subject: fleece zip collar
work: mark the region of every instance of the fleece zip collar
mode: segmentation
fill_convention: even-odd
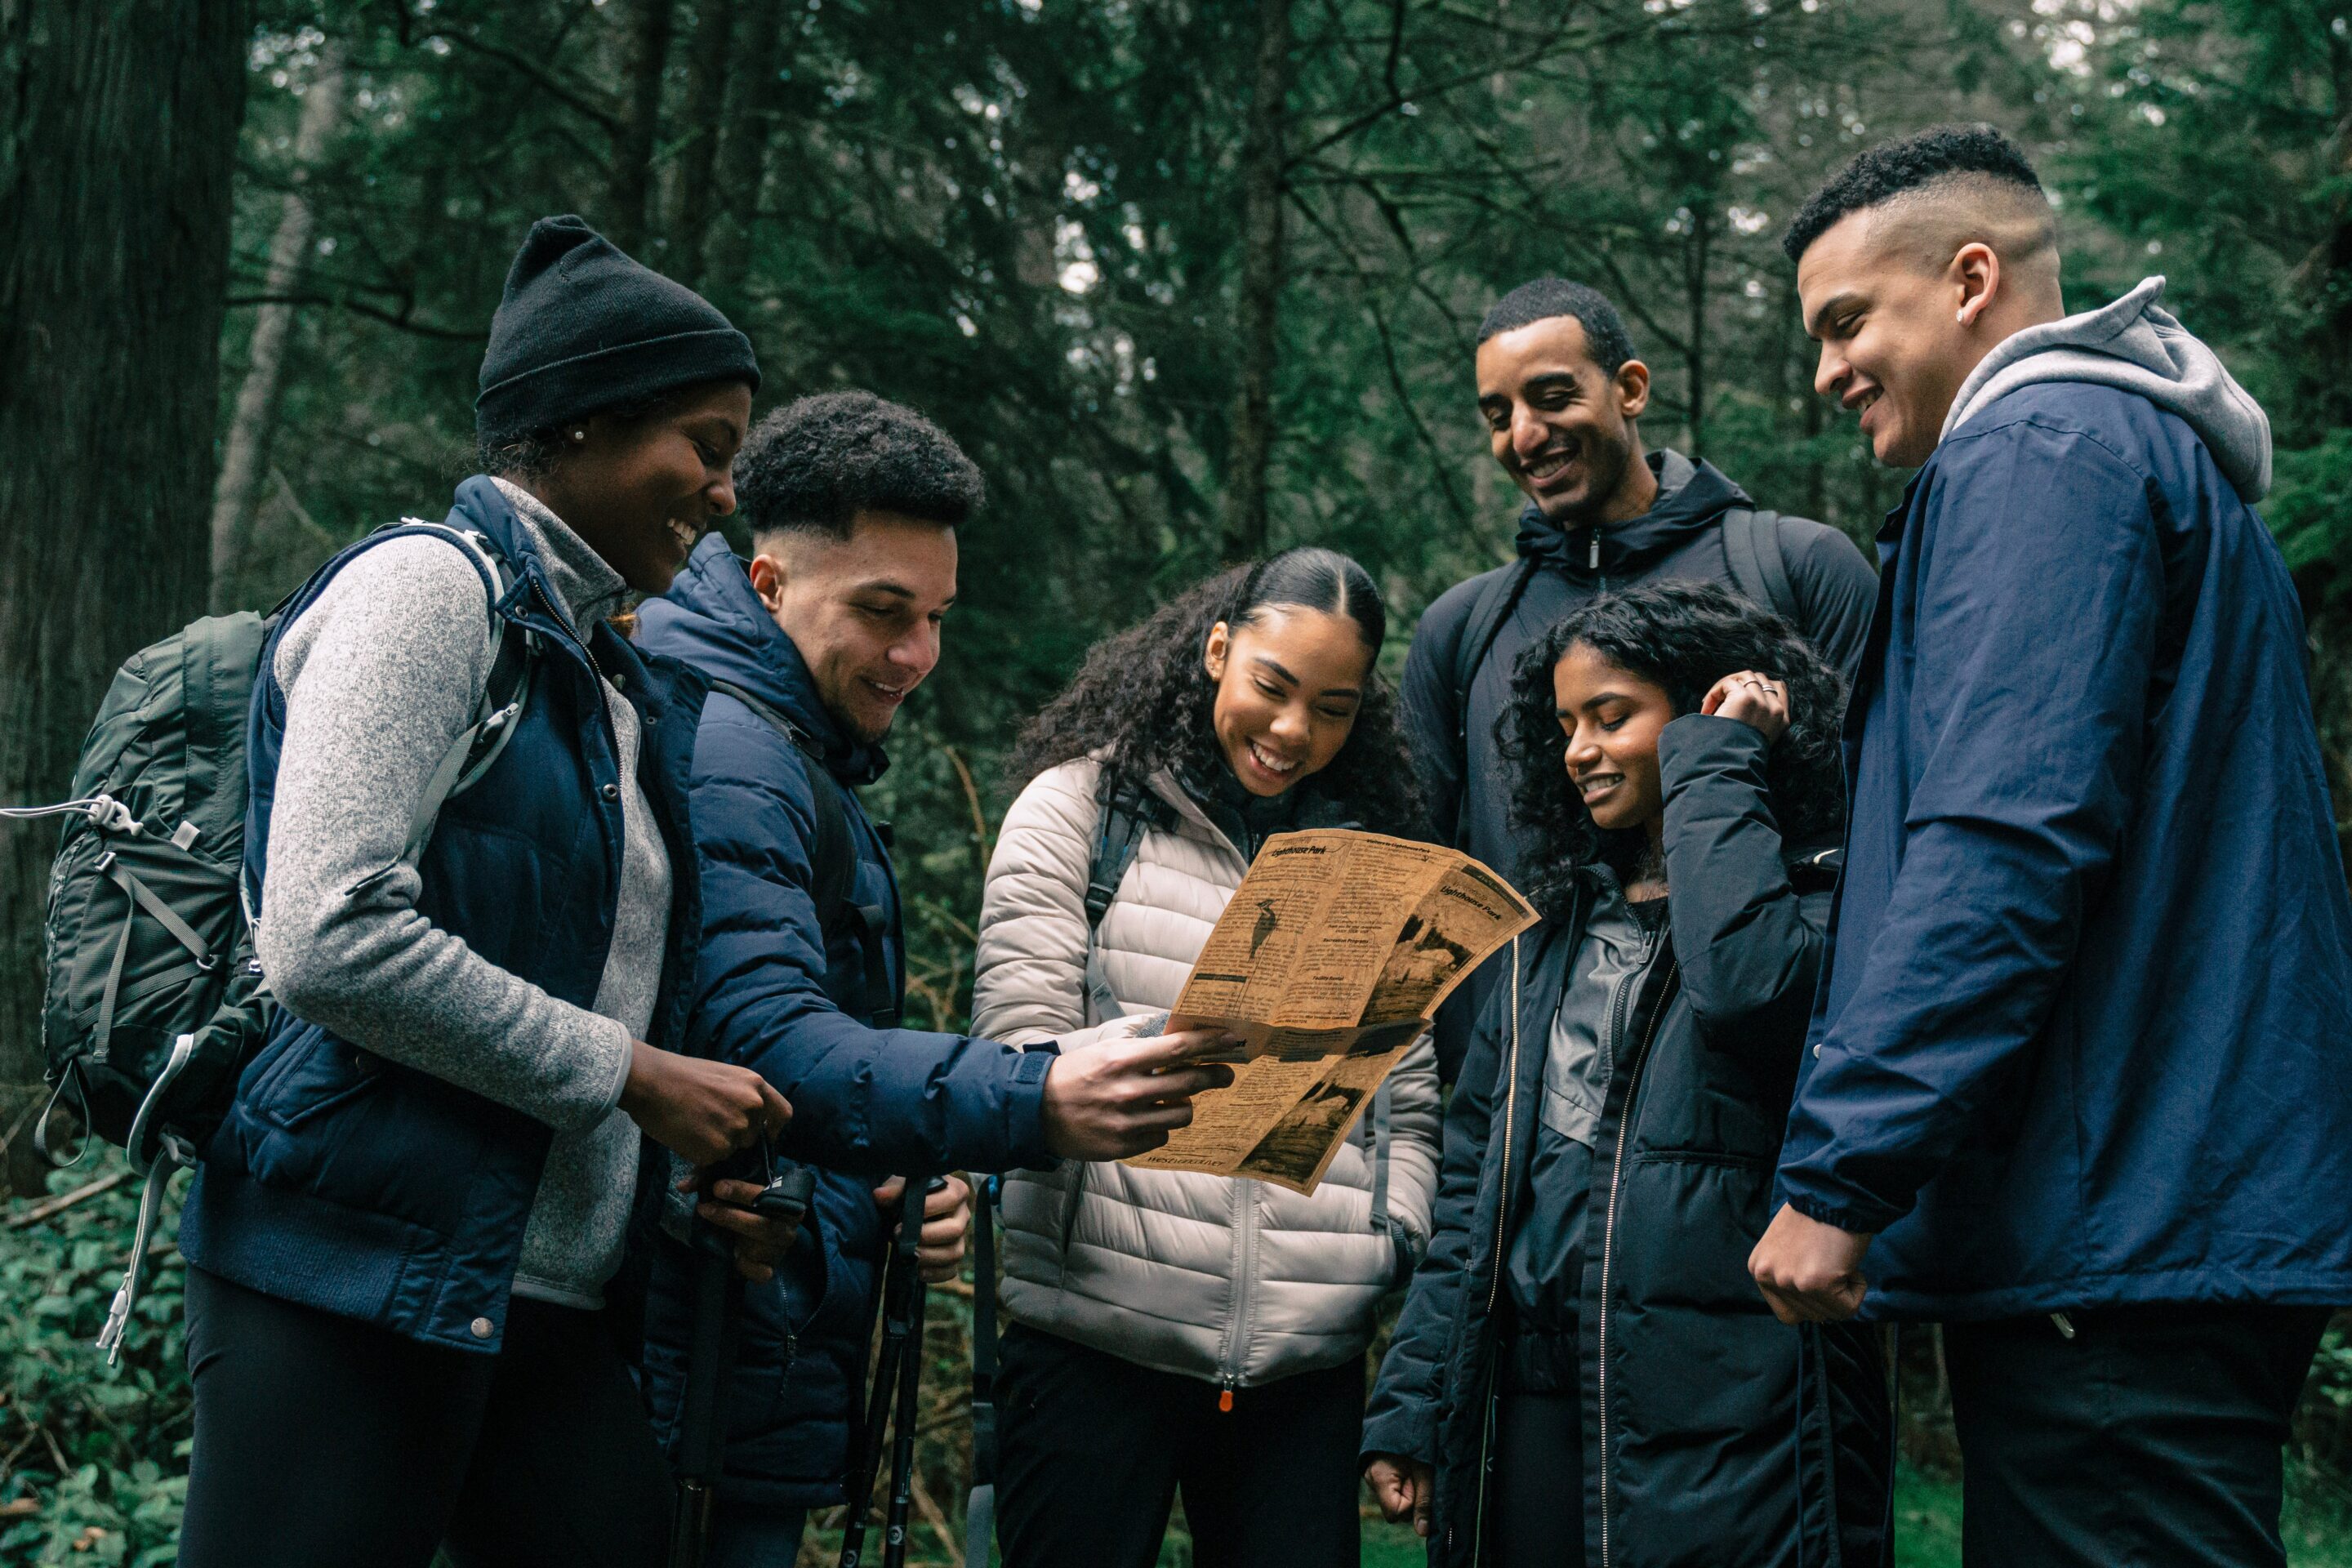
[[[1754,505],[1744,490],[1708,462],[1695,462],[1672,449],[1658,448],[1644,457],[1659,484],[1659,492],[1648,512],[1617,524],[1564,530],[1531,503],[1522,512],[1516,543],[1518,554],[1582,584],[1618,581],[1641,574],[1713,526],[1726,510]]]

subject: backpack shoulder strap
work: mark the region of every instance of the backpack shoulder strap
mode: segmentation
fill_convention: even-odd
[[[1171,826],[1172,811],[1145,784],[1105,765],[1096,795],[1101,805],[1084,900],[1089,934],[1099,928],[1148,828]]]
[[[534,637],[516,627],[496,610],[514,581],[511,568],[487,535],[419,520],[406,518],[363,541],[362,546],[400,534],[419,533],[443,536],[464,551],[485,583],[493,664],[474,722],[454,738],[414,809],[404,859],[414,865],[424,851],[444,803],[478,783],[501,753],[526,703],[536,649]]]
[[[1727,562],[1738,590],[1754,604],[1771,609],[1800,630],[1800,606],[1787,569],[1780,538],[1780,513],[1736,507],[1726,513],[1720,527]]]
[[[1467,713],[1470,690],[1501,629],[1523,595],[1538,566],[1533,559],[1522,558],[1489,580],[1475,600],[1457,648],[1454,683],[1454,699],[1458,735],[1466,737]]]
[[[829,931],[839,924],[851,907],[856,868],[849,826],[838,787],[822,766],[820,747],[779,709],[734,683],[713,679],[709,689],[736,700],[788,740],[800,753],[811,789],[815,832],[810,853],[813,879],[812,894],[821,925]]]

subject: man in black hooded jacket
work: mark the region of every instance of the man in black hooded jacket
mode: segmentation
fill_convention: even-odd
[[[1613,305],[1592,288],[1547,277],[1518,286],[1495,303],[1481,323],[1475,363],[1478,399],[1495,458],[1528,499],[1517,537],[1517,561],[1459,584],[1431,605],[1415,629],[1403,677],[1404,713],[1436,834],[1515,881],[1521,879],[1521,843],[1507,823],[1507,781],[1495,734],[1519,653],[1569,610],[1603,593],[1664,578],[1715,582],[1778,611],[1850,680],[1876,602],[1876,576],[1855,545],[1840,531],[1809,520],[1761,511],[1740,488],[1712,466],[1665,448],[1645,452],[1636,425],[1649,400],[1650,379]],[[1457,992],[1439,1015],[1436,1037],[1442,1076],[1451,1082],[1489,984],[1491,965]]]

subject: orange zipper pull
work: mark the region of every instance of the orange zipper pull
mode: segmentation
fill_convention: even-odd
[[[1234,1392],[1230,1387],[1221,1390],[1217,1407],[1221,1413],[1230,1413],[1234,1407]]]

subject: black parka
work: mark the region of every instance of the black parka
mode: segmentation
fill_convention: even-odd
[[[1580,1329],[1585,1418],[1586,1563],[1602,1568],[1880,1568],[1887,1560],[1891,1419],[1874,1330],[1860,1325],[1792,1329],[1776,1321],[1747,1273],[1747,1258],[1769,1219],[1772,1178],[1821,959],[1837,851],[1822,846],[1784,847],[1770,810],[1763,736],[1736,720],[1688,715],[1668,724],[1659,741],[1670,907],[1668,931],[1633,989],[1594,1144]],[[1448,1114],[1433,1239],[1412,1286],[1368,1410],[1363,1448],[1428,1460],[1438,1476],[1433,1564],[1465,1568],[1476,1563],[1497,1342],[1498,1266],[1522,1205],[1550,1024],[1591,900],[1583,892],[1570,911],[1518,941],[1474,1037]]]

